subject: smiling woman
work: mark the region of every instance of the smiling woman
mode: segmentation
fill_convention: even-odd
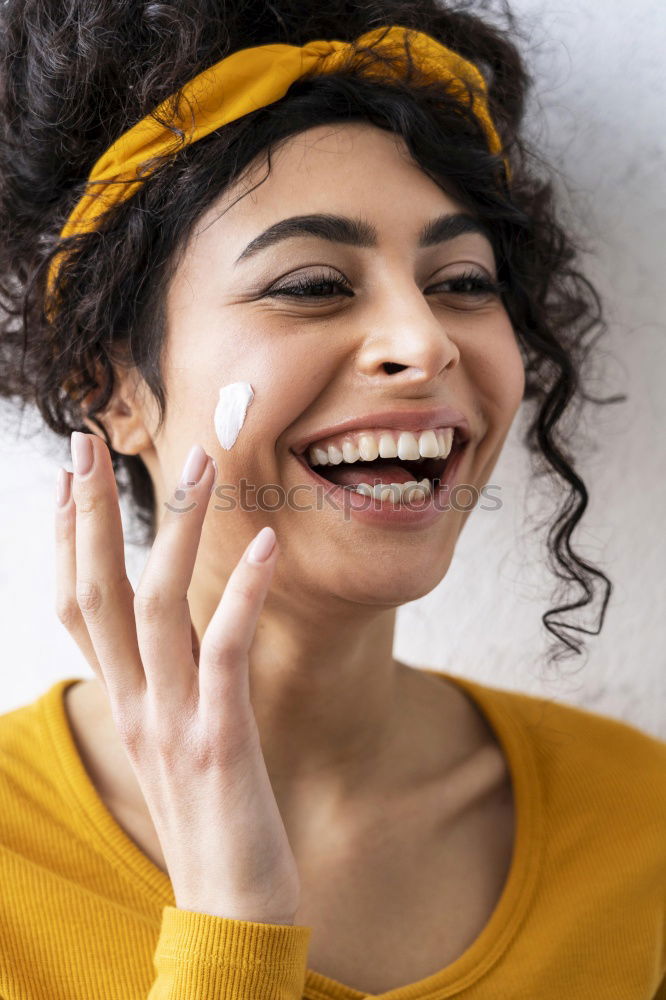
[[[579,651],[584,628],[566,616],[601,595],[600,630],[611,582],[570,544],[588,497],[574,464],[576,415],[585,398],[585,365],[604,324],[598,294],[578,266],[576,240],[561,225],[552,184],[521,134],[529,76],[508,26],[506,32],[465,7],[431,2],[218,4],[205,0],[134,4],[7,0],[0,10],[0,296],[0,387],[5,397],[38,407],[46,425],[71,443],[74,472],[60,470],[55,518],[59,617],[84,653],[96,678],[64,678],[33,703],[0,717],[0,994],[5,1000],[139,997],[199,1000],[440,1000],[664,998],[665,744],[623,723],[554,702],[408,666],[392,657],[396,609],[432,591],[447,573],[471,507],[457,493],[486,487],[521,403],[533,407],[525,444],[562,489],[562,505],[548,535],[549,557],[564,591],[544,621],[562,652]],[[144,525],[149,557],[135,593],[126,576],[119,493]],[[226,400],[237,390],[246,410],[225,424]]]

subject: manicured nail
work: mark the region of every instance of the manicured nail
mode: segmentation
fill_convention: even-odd
[[[75,473],[82,476],[86,475],[92,468],[94,456],[93,447],[90,439],[90,435],[80,432],[74,431],[71,436],[71,454]]]
[[[57,505],[61,507],[66,505],[70,497],[71,491],[71,482],[70,475],[65,468],[59,467],[57,475],[56,492],[56,497]]]
[[[180,485],[186,485],[193,486],[199,481],[207,465],[208,457],[205,451],[199,444],[195,444],[191,448],[184,465],[181,475],[181,481]]]
[[[274,530],[271,527],[267,526],[262,528],[255,538],[249,550],[247,558],[249,562],[257,564],[265,562],[273,551],[275,545],[276,537]]]

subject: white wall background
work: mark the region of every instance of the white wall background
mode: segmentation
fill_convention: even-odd
[[[666,740],[666,630],[664,570],[666,548],[663,519],[666,508],[666,454],[663,429],[666,418],[666,271],[664,186],[665,168],[664,120],[666,8],[655,0],[602,0],[564,0],[555,6],[542,0],[512,0],[526,39],[521,43],[538,82],[530,114],[530,128],[566,183],[567,212],[578,222],[593,253],[586,260],[589,273],[605,299],[609,322],[605,383],[594,388],[598,395],[627,392],[628,404],[590,408],[588,424],[597,441],[579,464],[592,498],[577,537],[579,550],[608,573],[616,585],[600,637],[588,637],[588,654],[564,662],[558,672],[543,673],[547,637],[540,620],[549,603],[552,579],[544,567],[544,534],[525,531],[526,515],[546,516],[551,505],[529,482],[529,465],[519,441],[521,422],[515,425],[491,481],[501,485],[502,510],[474,512],[461,537],[452,568],[436,591],[400,610],[395,654],[406,662],[441,669],[500,687],[537,693],[621,719]],[[55,574],[52,526],[55,473],[59,463],[71,468],[68,445],[25,419],[20,428],[4,409],[0,413],[2,480],[0,487],[0,609],[4,654],[0,686],[0,713],[32,700],[62,676],[94,676],[84,659],[54,613]],[[131,581],[136,584],[146,552],[128,546],[128,565]],[[594,625],[594,614],[581,623]]]

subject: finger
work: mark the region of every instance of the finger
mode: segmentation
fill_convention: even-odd
[[[198,668],[199,661],[200,645],[197,633],[193,623],[191,623],[191,650],[194,661]]]
[[[166,509],[136,590],[134,605],[138,642],[146,677],[146,684],[158,700],[167,698],[180,703],[197,694],[197,668],[192,646],[193,631],[187,598],[201,537],[203,523],[215,478],[215,465],[201,446],[196,446],[187,457],[198,462],[191,465],[165,505]]]
[[[78,645],[85,658],[100,681],[104,683],[102,671],[76,597],[76,562],[75,539],[76,509],[71,494],[72,473],[61,467],[58,471],[58,487],[63,489],[63,495],[66,499],[64,505],[56,503],[54,523],[55,530],[56,594],[56,613],[58,618]]]
[[[250,543],[229,578],[217,607],[201,641],[199,671],[199,698],[201,715],[210,716],[226,705],[233,707],[239,704],[239,698],[249,705],[249,687],[248,658],[258,622],[272,578],[278,550],[274,530],[265,526]],[[262,562],[253,562],[251,557],[257,553],[263,557]]]
[[[112,702],[117,703],[145,690],[145,677],[138,647],[133,609],[133,590],[126,573],[123,536],[117,489],[109,449],[98,435],[75,432],[72,436],[72,456],[74,467],[72,494],[76,509],[75,540],[76,568],[76,597],[102,671],[107,691]],[[85,471],[78,471],[77,459],[86,444],[92,449],[92,466]]]

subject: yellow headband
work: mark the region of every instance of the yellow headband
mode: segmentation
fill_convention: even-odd
[[[365,33],[353,43],[321,40],[310,41],[301,47],[277,43],[248,48],[233,53],[202,72],[183,86],[181,93],[195,109],[194,115],[172,117],[171,98],[166,99],[152,113],[163,117],[185,133],[184,145],[194,143],[222,126],[281,98],[295,80],[305,76],[333,73],[344,67],[357,45],[374,45],[398,57],[398,73],[390,66],[388,72],[397,76],[406,66],[405,39],[408,34],[414,61],[428,82],[450,81],[452,94],[461,101],[469,97],[464,81],[473,89],[471,109],[484,128],[491,153],[501,153],[502,144],[489,114],[485,81],[476,66],[424,33],[397,26],[385,26]],[[110,208],[131,197],[146,179],[137,177],[137,171],[151,159],[178,152],[184,144],[149,114],[121,136],[96,162],[87,183],[95,182],[76,204],[60,234],[61,238],[92,231]],[[48,293],[52,291],[62,250],[51,262],[47,283]],[[379,68],[366,67],[363,75],[385,77],[388,69],[382,64]],[[505,159],[507,181],[510,177],[509,165]]]

